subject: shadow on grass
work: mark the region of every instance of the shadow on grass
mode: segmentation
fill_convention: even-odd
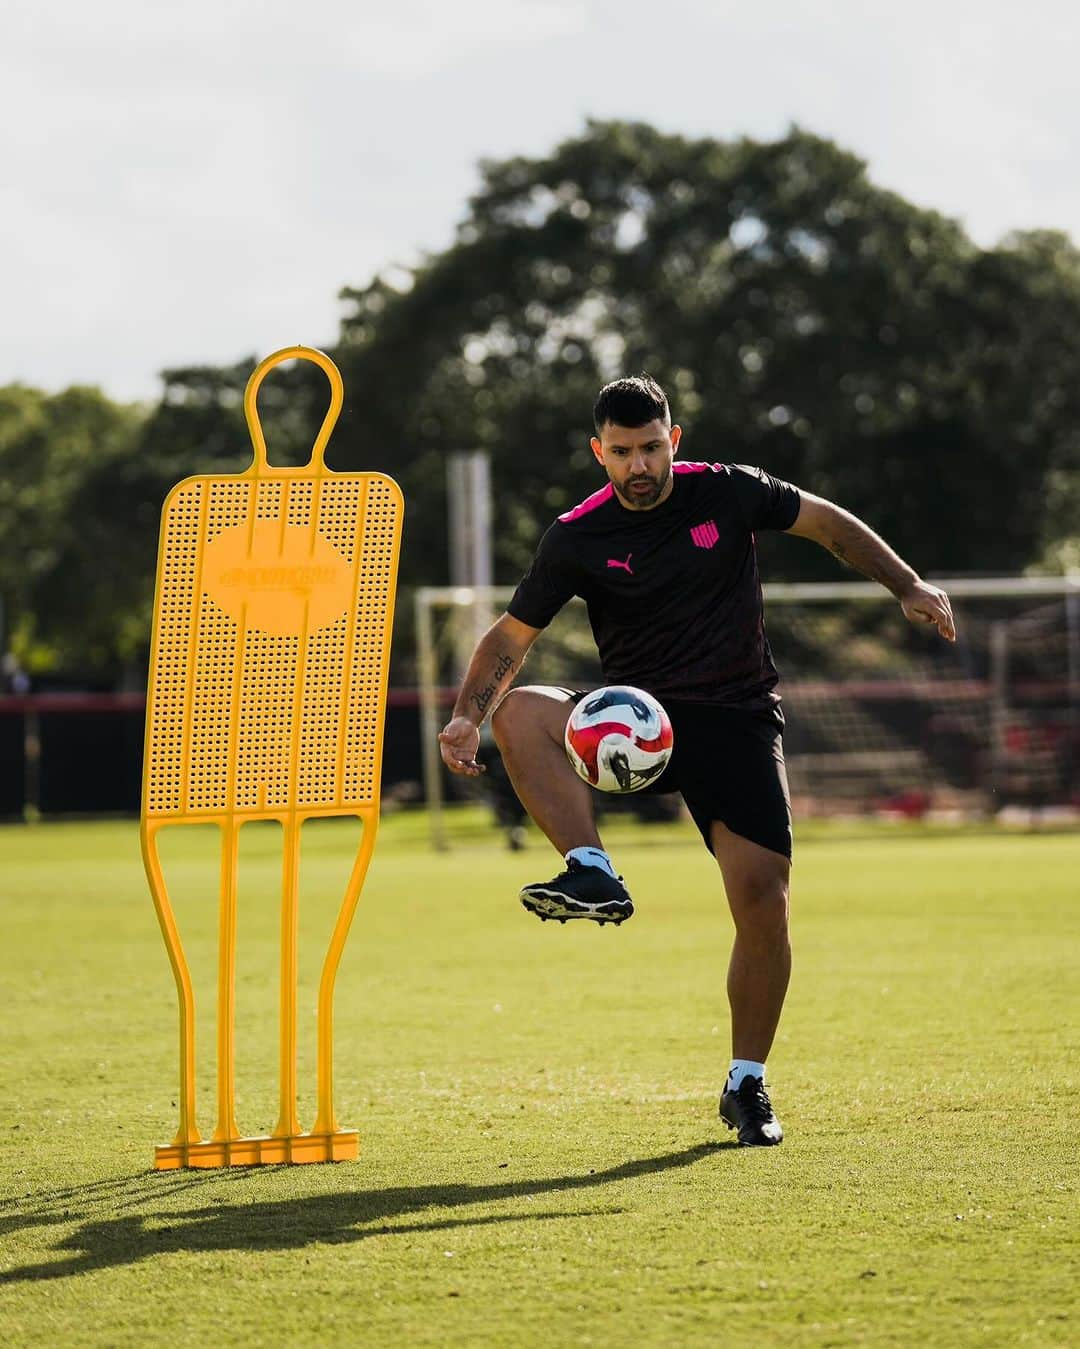
[[[313,1243],[333,1244],[507,1222],[536,1221],[624,1212],[618,1208],[552,1212],[518,1211],[501,1214],[407,1222],[398,1220],[438,1210],[587,1190],[687,1166],[736,1145],[724,1142],[704,1144],[588,1174],[477,1185],[463,1184],[390,1188],[247,1203],[219,1200],[215,1205],[87,1220],[54,1247],[55,1252],[71,1253],[71,1259],[37,1263],[0,1271],[0,1284],[56,1279],[124,1265],[166,1253],[301,1248]],[[0,1231],[66,1223],[86,1218],[86,1208],[107,1204],[111,1212],[146,1204],[185,1190],[199,1190],[223,1179],[224,1172],[177,1176],[163,1189],[164,1177],[142,1174],[44,1193],[0,1217]],[[253,1173],[229,1173],[229,1180],[242,1180]]]

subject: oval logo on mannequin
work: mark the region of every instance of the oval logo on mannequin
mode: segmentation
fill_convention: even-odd
[[[353,577],[348,561],[320,534],[314,533],[309,526],[283,525],[280,521],[262,520],[251,526],[245,524],[226,529],[209,543],[203,556],[202,589],[235,622],[279,637],[317,631],[342,617],[352,601]]]

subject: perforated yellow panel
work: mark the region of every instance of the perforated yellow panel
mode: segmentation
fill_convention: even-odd
[[[396,567],[402,520],[401,493],[393,481],[376,474],[330,475],[325,469],[304,481],[298,469],[272,480],[201,477],[181,483],[165,504],[161,538],[160,580],[149,697],[145,813],[153,818],[279,817],[283,811],[349,813],[377,799]]]
[[[147,705],[141,840],[146,871],[177,987],[180,1019],[180,1123],[174,1142],[155,1150],[158,1168],[343,1160],[358,1155],[357,1132],[338,1129],[334,1115],[332,1029],[334,980],[376,836],[386,694],[403,502],[397,484],[378,473],[334,474],[324,467],[325,448],[344,397],[339,373],[325,354],[299,346],[275,353],[260,364],[246,386],[244,405],[255,453],[251,467],[240,475],[191,477],[172,491],[163,510]],[[241,1137],[234,1104],[234,1012],[239,828],[247,821],[270,818],[283,824],[278,1123],[269,1137]],[[167,892],[157,844],[161,827],[210,821],[220,826],[222,851],[219,914],[217,1037],[217,1126],[210,1140],[202,1139],[195,1118],[195,1011],[191,977]],[[355,813],[365,825],[323,966],[318,995],[317,1116],[310,1132],[303,1131],[296,1115],[297,966],[300,826],[307,817]],[[281,469],[270,467],[255,402],[260,382],[275,365],[295,357],[316,363],[330,380],[331,402],[306,467]]]

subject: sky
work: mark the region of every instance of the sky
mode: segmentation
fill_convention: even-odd
[[[1080,52],[1080,7],[1061,0],[983,1],[773,0],[767,6],[716,0],[462,0],[451,5],[423,0],[290,0],[190,0],[161,7],[140,0],[0,0],[0,384],[18,381],[49,390],[92,383],[119,400],[153,399],[164,367],[229,362],[295,343],[333,343],[342,309],[338,291],[447,246],[478,182],[478,160],[545,153],[595,118],[636,119],[689,136],[774,138],[796,123],[863,156],[876,183],[960,220],[975,240],[989,246],[1012,229],[1061,228],[1080,242],[1080,110],[1075,73]]]

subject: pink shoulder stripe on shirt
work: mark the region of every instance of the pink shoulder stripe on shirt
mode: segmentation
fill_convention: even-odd
[[[570,522],[577,519],[601,506],[613,496],[613,486],[609,483],[569,511],[558,516],[558,520],[562,522]]]
[[[722,470],[724,465],[717,463],[713,464],[701,462],[676,462],[671,466],[674,473],[679,474],[700,473],[709,471],[718,472]]]

